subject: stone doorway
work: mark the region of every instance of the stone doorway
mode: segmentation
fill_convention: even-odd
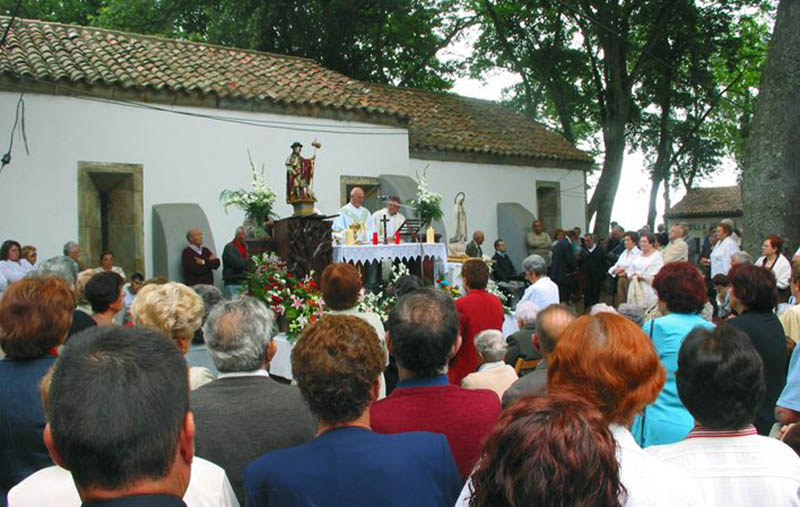
[[[552,182],[536,181],[536,188],[537,216],[542,221],[544,230],[552,235],[555,230],[561,227],[560,188],[560,183],[556,182]]]
[[[143,166],[135,164],[83,162],[78,162],[78,212],[79,242],[88,262],[87,267],[99,266],[100,253],[109,250],[114,254],[115,265],[120,266],[128,277],[135,272],[144,273],[143,188]]]

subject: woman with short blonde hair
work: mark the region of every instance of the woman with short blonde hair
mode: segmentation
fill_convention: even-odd
[[[175,282],[169,282],[164,284],[153,284],[144,286],[139,292],[131,308],[131,313],[134,325],[150,328],[162,334],[174,342],[181,352],[187,354],[194,334],[201,325],[204,314],[204,306],[202,298],[191,288],[181,283]],[[190,367],[190,383],[192,390],[214,379],[213,374],[205,367]]]

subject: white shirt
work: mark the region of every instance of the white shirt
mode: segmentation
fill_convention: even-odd
[[[117,266],[112,266],[111,271],[117,274],[125,280],[126,276],[123,269]],[[105,269],[101,266],[95,269],[95,273],[101,273],[105,271]],[[202,254],[202,251],[199,253]]]
[[[610,268],[609,268],[608,272],[612,277],[616,277],[616,274],[613,272],[618,268],[622,268],[626,270],[630,267],[634,259],[640,255],[641,251],[636,245],[630,251],[626,249],[621,253],[616,263]]]
[[[361,228],[359,233],[356,237],[357,241],[364,243],[368,242],[368,229],[370,225],[370,211],[363,206],[357,208],[350,203],[348,203],[340,209],[338,218],[337,216],[333,222],[332,227],[334,231],[344,230],[355,224],[360,224]]]
[[[9,285],[21,280],[33,267],[26,259],[22,259],[18,262],[7,260],[0,261],[0,272],[5,278]]]
[[[542,310],[553,304],[559,304],[559,296],[558,287],[549,277],[543,276],[526,289],[520,301],[530,301],[535,304]]]
[[[701,495],[695,480],[684,472],[646,454],[638,445],[629,431],[621,426],[612,423],[609,428],[616,441],[619,465],[620,481],[628,493],[623,506],[628,507],[685,507],[706,505],[701,502]],[[469,505],[471,483],[471,476],[463,488],[454,507],[465,507]]]
[[[730,269],[731,256],[740,250],[736,241],[732,236],[728,236],[722,241],[718,241],[714,247],[710,255],[711,267],[710,277],[712,278],[718,274],[722,274],[726,275]]]
[[[372,232],[377,232],[380,241],[383,241],[383,224],[381,221],[384,216],[388,218],[388,222],[386,224],[386,235],[389,241],[392,241],[395,234],[405,221],[405,217],[398,212],[393,215],[390,215],[387,208],[383,208],[372,214],[370,221],[370,229],[369,234],[371,238]]]
[[[629,278],[633,275],[639,275],[648,283],[652,283],[652,280],[664,265],[664,261],[661,252],[655,251],[648,256],[641,254],[634,258],[632,262],[626,271],[627,275]]]
[[[800,506],[800,459],[790,447],[780,441],[755,434],[755,427],[752,431],[722,432],[695,429],[682,441],[668,445],[648,447],[645,451],[648,455],[680,468],[696,479],[700,488],[704,504],[711,506]]]
[[[789,261],[785,256],[778,254],[775,264],[771,268],[776,278],[778,289],[785,289],[789,286],[791,279],[791,265]],[[761,256],[756,260],[755,264],[759,266],[767,267],[768,261],[766,261],[766,256]]]
[[[246,377],[256,377],[260,376],[269,378],[269,374],[267,370],[263,368],[251,371],[239,372],[220,372],[217,377],[217,379],[229,378]]]
[[[57,466],[52,466],[40,470],[29,476],[10,490],[8,494],[8,505],[16,507],[39,507],[43,506],[80,507],[82,503],[70,472]],[[192,461],[190,481],[183,498],[188,507],[239,507],[239,503],[224,470],[214,463],[195,456]]]

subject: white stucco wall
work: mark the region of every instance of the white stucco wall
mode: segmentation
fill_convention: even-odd
[[[469,237],[477,229],[485,232],[484,254],[491,255],[493,251],[491,246],[497,237],[497,222],[496,203],[501,202],[516,202],[527,208],[533,215],[537,216],[536,187],[537,181],[560,183],[561,221],[562,227],[567,228],[578,226],[585,231],[585,206],[584,171],[548,168],[536,168],[512,165],[482,164],[462,162],[450,162],[410,159],[410,175],[415,178],[417,171],[421,174],[426,166],[430,190],[442,193],[446,227],[449,235],[455,230],[453,212],[455,195],[460,191],[466,194],[465,205]]]
[[[159,203],[197,202],[208,216],[219,253],[243,219],[243,213],[232,209],[225,215],[218,198],[224,188],[250,188],[250,171],[247,155],[248,148],[256,165],[266,164],[268,181],[278,193],[278,214],[285,217],[291,214],[291,206],[285,204],[285,161],[295,140],[305,145],[303,153],[307,158],[314,152],[311,143],[315,138],[323,144],[317,155],[315,191],[319,200],[317,207],[324,213],[333,213],[339,208],[339,175],[377,176],[384,173],[405,174],[408,167],[408,139],[406,130],[379,126],[308,118],[194,108],[176,108],[183,111],[230,116],[249,120],[295,122],[280,128],[265,128],[224,122],[58,96],[25,94],[25,121],[31,156],[26,156],[20,139],[15,140],[12,163],[0,174],[0,241],[11,237],[23,244],[37,245],[41,260],[60,254],[63,243],[78,238],[78,199],[77,178],[79,161],[143,164],[144,186],[145,265],[148,276],[152,268],[152,206]],[[2,136],[7,140],[19,94],[0,92],[0,117],[6,119]],[[387,132],[389,128],[395,135],[367,135],[362,132]],[[350,130],[359,133],[339,133],[345,127],[362,127]]]

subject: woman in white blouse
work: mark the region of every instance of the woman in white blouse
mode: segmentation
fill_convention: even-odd
[[[632,265],[633,261],[641,252],[637,245],[639,238],[636,232],[629,231],[624,234],[624,242],[625,250],[622,252],[617,261],[608,271],[611,276],[618,278],[617,289],[617,293],[615,303],[618,305],[627,301],[628,287],[627,269]]]
[[[627,275],[629,280],[629,285],[627,302],[635,304],[644,308],[649,308],[656,300],[656,294],[652,287],[652,281],[664,264],[663,256],[655,246],[655,236],[651,233],[647,233],[642,235],[639,243],[641,252],[633,261],[627,271]],[[641,291],[638,296],[635,296],[637,290]]]
[[[762,256],[757,259],[755,263],[757,265],[771,270],[775,275],[779,297],[779,302],[786,302],[790,295],[791,265],[788,259],[781,253],[784,242],[782,238],[776,235],[769,235],[764,241],[762,245]]]
[[[0,271],[6,280],[8,285],[10,285],[22,279],[32,268],[31,264],[26,260],[21,258],[21,246],[17,241],[11,240],[5,240],[0,247]]]
[[[733,231],[730,225],[723,222],[718,225],[717,230],[717,234],[718,240],[711,253],[710,258],[711,271],[710,276],[712,278],[718,274],[727,274],[731,266],[731,256],[735,253],[739,251],[739,245],[732,236]]]

